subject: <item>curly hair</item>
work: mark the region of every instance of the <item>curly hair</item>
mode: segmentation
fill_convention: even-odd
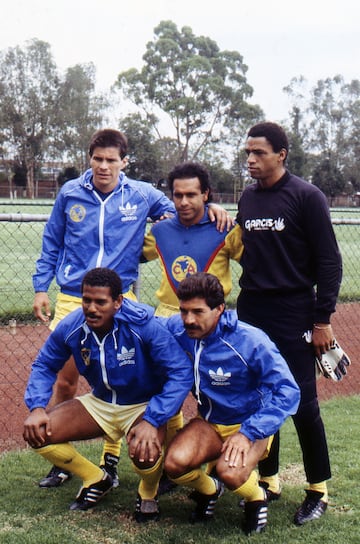
[[[194,162],[187,162],[176,165],[168,176],[168,187],[173,195],[173,187],[175,179],[185,179],[198,178],[200,182],[201,193],[205,193],[208,189],[208,197],[207,201],[211,202],[212,197],[209,172],[207,171],[205,167],[198,163]]]
[[[288,152],[289,148],[289,144],[287,136],[283,128],[277,124],[272,122],[263,122],[255,125],[249,130],[247,136],[250,137],[265,137],[271,145],[275,153],[277,153],[284,149]]]
[[[83,278],[81,286],[81,292],[83,292],[85,284],[92,287],[109,287],[110,289],[112,299],[116,300],[122,292],[122,283],[120,278],[116,272],[108,268],[99,267],[91,270],[87,272]]]

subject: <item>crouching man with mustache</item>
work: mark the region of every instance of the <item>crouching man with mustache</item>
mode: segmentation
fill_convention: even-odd
[[[24,439],[35,451],[54,465],[70,471],[83,481],[75,501],[70,506],[70,510],[86,510],[95,506],[112,488],[112,479],[110,474],[81,455],[70,442],[106,436],[108,440],[115,442],[125,435],[134,469],[141,477],[136,505],[135,519],[140,522],[159,518],[157,490],[163,467],[162,452],[167,420],[179,411],[192,385],[193,375],[190,361],[174,338],[153,316],[152,307],[122,298],[122,282],[116,272],[106,268],[95,268],[85,275],[82,282],[82,307],[72,312],[62,320],[48,338],[34,361],[25,394],[25,401],[31,413],[24,422]],[[91,393],[64,402],[50,409],[46,409],[58,373],[72,354],[79,373],[85,377],[92,389]]]
[[[259,460],[268,455],[273,435],[288,417],[296,412],[300,398],[299,389],[285,361],[274,344],[263,331],[238,320],[236,311],[225,311],[224,294],[220,281],[209,273],[197,273],[182,280],[177,290],[181,314],[169,318],[166,322],[168,328],[182,347],[192,358],[194,374],[194,395],[198,403],[198,416],[190,421],[176,436],[170,444],[165,457],[165,470],[170,478],[179,485],[188,486],[194,490],[190,496],[196,501],[196,507],[190,518],[191,522],[211,520],[213,516],[215,504],[223,492],[224,486],[245,499],[245,517],[243,528],[247,535],[263,531],[267,522],[267,499],[265,489],[260,486],[256,469]],[[206,471],[201,468],[204,463],[208,463]]]

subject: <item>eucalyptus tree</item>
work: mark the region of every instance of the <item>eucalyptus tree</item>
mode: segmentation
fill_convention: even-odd
[[[329,197],[348,190],[349,183],[355,188],[360,187],[360,176],[358,167],[360,156],[360,80],[354,80],[348,84],[340,74],[317,81],[316,85],[309,89],[306,81],[302,76],[292,79],[289,85],[284,89],[294,102],[293,111],[301,112],[301,124],[304,137],[302,142],[303,148],[306,152],[306,162],[312,166],[312,181],[320,186]],[[324,181],[328,175],[329,182]]]
[[[47,155],[47,151],[52,141],[55,125],[56,100],[59,77],[48,43],[37,39],[32,39],[26,43],[24,48],[17,46],[0,52],[0,127],[3,134],[3,145],[6,149],[6,153],[14,158],[16,163],[21,164],[27,174],[27,184],[26,188],[28,197],[33,198],[34,194],[34,174],[38,163]]]
[[[249,99],[254,91],[246,79],[247,66],[243,63],[243,57],[237,51],[221,51],[216,42],[208,37],[194,35],[190,27],[185,26],[179,30],[172,21],[162,21],[154,30],[154,39],[148,43],[143,58],[144,64],[141,70],[133,68],[119,74],[115,86],[145,114],[160,135],[158,122],[159,118],[168,119],[168,125],[173,131],[177,145],[179,161],[198,158],[203,149],[215,139],[220,145],[232,115],[240,119]]]
[[[84,63],[67,68],[58,86],[57,101],[56,137],[54,144],[56,149],[66,162],[71,164],[81,171],[88,165],[88,146],[91,136],[95,130],[101,127],[108,104],[105,95],[96,93],[96,70],[93,63]]]

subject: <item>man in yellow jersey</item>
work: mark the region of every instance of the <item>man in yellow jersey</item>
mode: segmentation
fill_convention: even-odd
[[[236,225],[228,231],[219,232],[209,217],[208,207],[212,197],[209,173],[201,164],[193,162],[179,164],[171,171],[168,177],[168,184],[176,210],[175,216],[165,221],[155,223],[149,233],[145,237],[143,251],[143,260],[148,261],[159,258],[161,267],[161,282],[156,294],[159,300],[159,304],[155,314],[163,316],[171,315],[179,311],[179,307],[176,290],[180,282],[189,275],[202,271],[211,273],[218,277],[224,288],[225,296],[230,293],[232,286],[230,260],[239,262],[242,251],[241,232],[240,226]]]

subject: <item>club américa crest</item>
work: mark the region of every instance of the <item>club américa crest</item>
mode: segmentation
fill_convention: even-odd
[[[76,204],[71,207],[69,214],[72,221],[77,223],[77,222],[82,222],[86,215],[86,211],[85,207],[79,204]]]
[[[83,361],[86,366],[89,366],[91,362],[91,350],[87,348],[82,348],[81,351],[81,356]]]
[[[174,260],[171,268],[172,276],[177,282],[181,282],[184,278],[197,272],[197,266],[195,261],[189,256],[185,255],[181,255]]]

